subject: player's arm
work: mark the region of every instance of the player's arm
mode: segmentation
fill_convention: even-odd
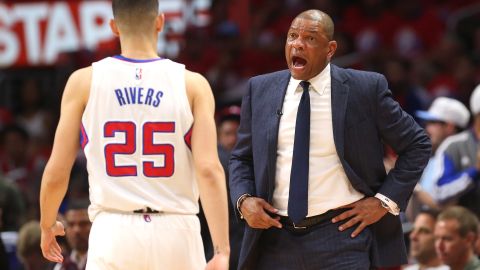
[[[200,199],[206,216],[213,242],[215,255],[220,254],[228,256],[230,252],[229,241],[227,197],[225,175],[218,157],[216,128],[214,118],[214,100],[211,88],[205,78],[199,74],[187,71],[186,76],[186,86],[194,118],[194,122],[192,134],[192,150],[195,166],[197,179],[200,191]]]
[[[55,236],[64,234],[62,223],[56,222],[56,218],[60,204],[64,197],[67,189],[71,170],[79,147],[79,139],[81,119],[88,97],[90,87],[91,75],[91,68],[86,68],[74,72],[70,77],[66,85],[62,98],[60,119],[57,128],[52,152],[43,174],[40,193],[40,208],[41,214],[40,223],[42,231],[41,246],[44,257],[52,261],[61,262],[63,258],[62,257],[60,248],[55,240]]]

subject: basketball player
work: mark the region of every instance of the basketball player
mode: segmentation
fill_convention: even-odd
[[[93,223],[90,234],[87,266],[87,270],[110,269],[205,269],[228,269],[229,252],[227,203],[224,173],[217,156],[213,97],[209,84],[201,75],[186,70],[183,65],[157,56],[157,37],[164,24],[164,16],[158,13],[158,0],[112,0],[114,18],[110,23],[113,33],[120,37],[121,55],[106,58],[72,74],[67,83],[62,99],[61,114],[56,133],[52,154],[43,175],[40,199],[42,236],[41,245],[43,256],[52,261],[61,262],[63,258],[55,236],[64,234],[63,224],[55,220],[59,206],[66,192],[70,172],[80,142],[87,158],[90,192],[89,216]],[[196,216],[199,195],[205,211],[216,252],[212,260],[206,265],[200,234],[199,222]]]

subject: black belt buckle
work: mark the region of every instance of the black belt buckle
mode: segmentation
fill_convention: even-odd
[[[289,218],[286,216],[281,217],[280,221],[284,226],[285,229],[292,232],[303,233],[309,231],[318,225],[325,222],[347,210],[348,209],[333,209],[335,210],[330,210],[322,214],[315,216],[306,218],[300,222],[296,224]]]
[[[147,207],[143,209],[134,210],[133,212],[139,214],[155,214],[160,213],[159,211],[149,208],[151,207]]]
[[[297,226],[292,220],[292,224],[293,226],[292,227],[296,230],[302,230],[307,229],[307,226]]]

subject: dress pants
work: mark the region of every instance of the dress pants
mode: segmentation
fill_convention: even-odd
[[[365,270],[370,269],[369,251],[372,243],[372,233],[368,227],[364,229],[361,233],[354,238],[350,236],[356,226],[341,232],[337,229],[340,223],[334,224],[327,220],[301,233],[291,232],[285,229],[271,228],[263,232],[260,238],[258,247],[259,253],[257,265],[254,269],[263,270],[269,270],[273,269],[280,270],[293,270],[297,269],[306,270]]]

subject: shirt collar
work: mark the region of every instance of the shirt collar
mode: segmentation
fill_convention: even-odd
[[[313,87],[310,89],[312,89],[318,93],[322,92],[324,88],[329,86],[331,81],[330,74],[330,63],[328,63],[324,69],[318,74],[314,77],[308,80],[308,82],[310,82]],[[301,80],[293,79],[295,78],[291,77],[291,81],[290,83],[297,85],[297,89],[297,91],[301,91],[298,89],[302,89],[298,86],[300,84]]]

